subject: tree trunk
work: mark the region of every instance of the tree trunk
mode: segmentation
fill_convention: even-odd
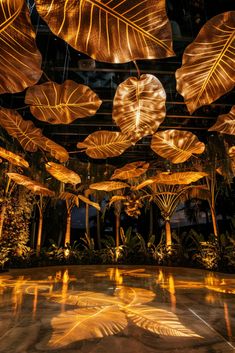
[[[67,243],[70,244],[71,238],[71,212],[67,212],[66,228],[65,238],[64,245],[65,247]]]
[[[4,221],[5,217],[6,210],[6,206],[5,202],[2,206],[0,217],[0,239],[2,238],[2,234]]]
[[[149,237],[152,236],[153,232],[153,208],[152,204],[150,204],[149,215]]]
[[[119,243],[120,231],[120,214],[116,214],[116,243],[115,241],[116,247],[119,247]]]
[[[86,233],[89,240],[90,238],[90,234],[89,219],[89,206],[90,205],[86,204],[86,221],[85,219],[86,225]]]
[[[98,248],[100,251],[101,247],[101,226],[100,217],[100,213],[97,209],[96,211],[97,227],[97,242]]]
[[[216,213],[214,208],[212,206],[211,209],[211,214],[213,227],[213,231],[216,238],[218,238],[218,227],[216,217]]]
[[[167,247],[171,247],[172,246],[172,242],[171,231],[170,220],[168,219],[165,220],[165,224],[166,240],[166,245]]]
[[[118,246],[119,248],[120,238],[119,240],[120,236],[120,213],[117,213],[116,216],[116,239],[115,243],[116,247],[116,257],[115,261],[117,261],[119,256],[119,251]]]
[[[41,248],[42,232],[43,218],[43,214],[41,210],[39,210],[39,223],[38,227],[37,242],[36,251],[36,255],[39,256]]]

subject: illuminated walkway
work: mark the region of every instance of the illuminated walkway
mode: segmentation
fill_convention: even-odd
[[[180,353],[220,353],[235,352],[235,275],[218,274],[205,271],[180,268],[121,266],[116,268],[111,266],[73,266],[69,267],[56,267],[21,270],[13,270],[7,273],[0,274],[0,353],[34,353],[38,352],[71,353],[153,353],[159,352]]]

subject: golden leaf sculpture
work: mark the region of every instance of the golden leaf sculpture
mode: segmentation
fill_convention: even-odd
[[[39,149],[49,152],[53,157],[57,159],[61,162],[66,162],[69,157],[68,152],[64,148],[53,141],[44,136],[41,129],[35,127],[32,121],[25,121],[17,111],[0,107],[0,125],[13,137],[17,138],[20,143],[25,150],[31,152],[35,152]]]
[[[213,126],[208,129],[208,131],[217,131],[221,133],[233,135],[235,135],[235,105],[234,105],[228,114],[224,114],[219,116],[216,122]]]
[[[138,326],[161,336],[188,337],[203,338],[183,325],[178,318],[173,312],[148,306],[141,305],[140,307],[129,307],[127,313],[129,319]]]
[[[183,58],[182,67],[176,71],[177,87],[178,92],[184,96],[185,102],[190,113],[192,113],[200,107],[211,103],[226,93],[233,89],[235,80],[234,62],[235,58],[235,11],[231,11],[220,14],[212,18],[203,26],[194,42],[187,47],[184,53]]]
[[[133,187],[130,189],[135,190],[139,190],[145,187],[154,183],[155,181],[154,177],[152,178],[148,178],[150,179],[145,180],[139,184],[135,186],[131,186]]]
[[[25,99],[26,104],[30,105],[30,112],[38,119],[53,124],[68,124],[77,119],[78,118],[82,118],[94,115],[102,103],[96,94],[87,86],[75,82],[71,80],[67,80],[61,85],[54,82],[48,82],[28,88]]]
[[[139,139],[144,136],[153,134],[158,128],[164,119],[166,112],[165,108],[166,94],[161,82],[154,76],[149,74],[140,75],[140,78],[132,77],[129,78],[118,86],[114,99],[113,110],[113,119],[120,128],[123,133],[129,136],[133,140]]]
[[[16,184],[21,185],[25,187],[34,193],[40,195],[53,197],[55,195],[54,191],[51,190],[42,184],[24,175],[16,173],[7,173],[8,177],[13,180]]]
[[[100,207],[98,203],[92,201],[88,198],[80,194],[78,195],[77,195],[80,200],[89,205],[94,207],[95,208],[99,211],[100,211]]]
[[[29,163],[23,158],[19,155],[16,154],[1,147],[0,148],[0,157],[7,160],[8,162],[12,164],[20,167],[29,168]]]
[[[55,178],[60,181],[64,183],[69,183],[75,185],[81,183],[81,179],[79,175],[73,171],[60,164],[59,164],[52,162],[48,162],[45,166],[48,173],[49,173]]]
[[[185,185],[190,184],[197,181],[202,178],[208,175],[207,173],[203,172],[188,171],[188,172],[165,173],[160,173],[154,177],[154,182],[158,184],[171,185]]]
[[[111,177],[111,180],[115,179],[126,180],[124,179],[134,178],[138,177],[146,172],[150,164],[143,161],[139,161],[137,162],[129,163],[124,166],[121,168],[116,169]]]
[[[127,187],[131,187],[129,185],[123,182],[109,181],[102,181],[104,182],[94,183],[90,185],[89,186],[90,189],[102,191],[107,191],[107,192],[116,190],[123,189]]]
[[[133,144],[126,135],[119,132],[104,131],[100,130],[93,133],[89,135],[83,142],[79,142],[76,146],[86,152],[86,154],[92,158],[99,159],[118,156],[120,155],[128,148]]]
[[[114,195],[114,197],[113,195],[109,201],[109,206],[110,206],[114,203],[119,201],[123,201],[127,199],[127,197],[125,196],[119,195],[121,196],[117,195]]]
[[[184,162],[190,158],[194,154],[200,154],[204,152],[205,147],[204,143],[200,142],[197,137],[197,136],[192,133],[188,131],[182,131],[172,129],[164,131],[158,132],[153,135],[151,143],[151,147],[153,151],[162,157],[167,159],[171,161],[171,162],[175,164]]]
[[[88,198],[80,194],[77,195],[69,192],[62,192],[59,194],[59,198],[71,202],[69,203],[74,203],[78,208],[79,204],[79,200],[80,200],[89,205],[95,208],[99,211],[100,211],[100,207],[98,203],[92,201]]]
[[[25,2],[25,0],[0,0],[0,56],[1,60],[0,71],[0,94],[5,93],[13,93],[22,91],[27,87],[35,84],[39,79],[42,73],[41,68],[41,57],[40,53],[37,49],[35,39],[36,35],[31,24],[29,11]]]
[[[77,195],[69,192],[61,192],[58,197],[59,199],[64,200],[70,203],[71,204],[73,204],[77,206],[78,208],[79,206],[79,201]]]
[[[174,55],[172,48],[171,27],[166,15],[165,0],[154,1],[150,0],[141,1],[137,0],[110,1],[102,0],[64,0],[57,2],[50,0],[35,0],[38,13],[47,23],[53,33],[63,39],[77,50],[86,54],[99,61],[114,63],[122,63],[139,59],[150,59],[166,57]]]

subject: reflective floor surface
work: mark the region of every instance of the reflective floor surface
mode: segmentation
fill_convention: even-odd
[[[122,266],[118,267],[104,266],[73,266],[69,267],[56,267],[21,270],[14,270],[0,274],[0,353],[50,353],[155,353],[160,352],[179,353],[220,353],[235,352],[235,275],[219,274],[200,270],[146,266]]]

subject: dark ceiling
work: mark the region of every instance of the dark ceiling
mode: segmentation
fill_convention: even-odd
[[[45,135],[63,146],[70,152],[70,156],[87,162],[90,158],[77,150],[76,144],[84,140],[87,135],[98,130],[105,130],[120,131],[112,120],[112,102],[117,86],[130,76],[136,76],[136,68],[132,62],[124,64],[110,64],[94,61],[83,54],[76,51],[60,39],[54,36],[37,14],[34,2],[30,0],[28,3],[30,8],[32,21],[37,34],[37,45],[43,57],[43,69],[45,73],[39,83],[45,82],[49,79],[60,83],[69,78],[79,83],[87,85],[97,93],[103,102],[100,108],[95,116],[77,120],[69,125],[52,125],[41,122],[33,118],[24,102],[24,92],[16,94],[7,94],[0,96],[0,105],[18,110],[24,118],[33,120],[36,126],[42,128]],[[206,1],[200,0],[170,0],[167,5],[169,18],[172,22],[175,57],[158,60],[137,61],[141,73],[151,73],[160,79],[167,93],[167,115],[159,130],[172,128],[176,129],[189,130],[196,134],[205,143],[209,134],[207,129],[212,126],[219,114],[228,113],[235,101],[235,90],[230,92],[209,106],[202,107],[190,116],[184,103],[183,98],[176,90],[175,72],[181,65],[182,54],[185,48],[195,37],[202,25],[209,19],[215,15],[230,10],[235,10],[235,0],[223,0],[214,2],[210,0]],[[158,156],[149,147],[151,136],[146,136],[134,146],[130,148],[119,157],[109,159],[109,164],[122,165],[128,162],[139,160],[157,160]]]

